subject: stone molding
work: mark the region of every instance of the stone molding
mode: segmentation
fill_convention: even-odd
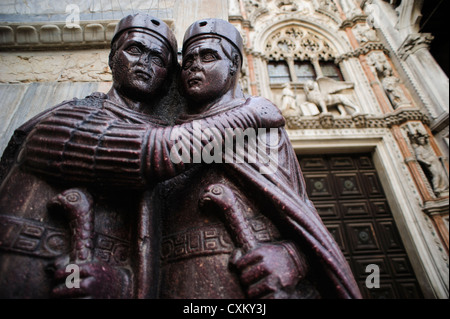
[[[104,48],[109,48],[118,20],[103,20],[99,21],[82,21],[79,25],[69,26],[65,22],[55,23],[42,23],[24,24],[20,23],[0,24],[0,51],[23,51],[46,50],[57,50],[71,48],[81,49]],[[173,20],[163,20],[171,27],[173,27]]]
[[[361,55],[366,55],[371,52],[374,51],[382,51],[387,54],[389,54],[389,50],[385,47],[383,43],[379,42],[369,42],[364,45],[364,46],[352,51],[346,53],[339,56],[335,58],[335,62],[338,63],[351,58],[356,58],[360,56]]]
[[[434,38],[430,33],[425,33],[423,34],[412,34],[408,35],[397,51],[397,55],[398,55],[400,59],[405,60],[412,54],[418,50],[422,48],[428,49],[431,43]]]
[[[442,215],[447,214],[449,213],[448,208],[449,210],[449,198],[447,197],[443,198],[425,202],[423,206],[423,210],[426,214],[430,216],[435,215]]]
[[[352,116],[336,116],[333,114],[321,114],[317,116],[286,116],[286,125],[288,129],[296,130],[297,129],[337,129],[360,128],[389,128],[395,125],[399,125],[409,121],[421,121],[424,125],[429,125],[430,121],[427,115],[417,109],[399,109],[393,113],[382,115],[374,115],[360,114]]]
[[[350,18],[345,19],[341,24],[340,27],[341,30],[345,30],[347,28],[351,28],[357,24],[358,23],[367,21],[367,15],[362,15],[362,14],[360,15],[356,15]]]

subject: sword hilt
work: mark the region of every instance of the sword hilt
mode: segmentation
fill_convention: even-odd
[[[200,205],[203,205],[209,201],[217,206],[223,214],[232,233],[236,245],[243,250],[244,253],[256,248],[259,245],[244,215],[244,210],[240,201],[230,187],[223,184],[212,184],[205,189],[205,193],[200,200]]]

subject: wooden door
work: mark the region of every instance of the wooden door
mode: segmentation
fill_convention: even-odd
[[[388,204],[370,154],[346,154],[338,155],[299,156],[299,160],[304,176],[309,197],[314,203],[324,223],[336,240],[348,261],[355,276],[364,298],[424,298],[418,284]],[[377,265],[380,273],[380,288],[366,288],[366,279],[373,271],[366,272],[366,267],[371,264]]]

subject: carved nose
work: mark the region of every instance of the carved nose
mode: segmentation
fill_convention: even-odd
[[[203,67],[200,61],[198,60],[200,59],[195,59],[192,64],[190,68],[188,68],[192,71],[198,71],[203,70]]]
[[[139,59],[138,61],[138,65],[147,66],[145,67],[149,66],[150,56],[151,55],[146,54],[142,54]]]

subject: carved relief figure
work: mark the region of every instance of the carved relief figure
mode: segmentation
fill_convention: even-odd
[[[355,35],[357,39],[360,44],[365,44],[363,43],[378,41],[378,38],[375,30],[370,27],[366,24],[363,24],[359,23],[354,27]]]
[[[399,78],[393,75],[393,72],[391,68],[387,68],[383,70],[382,81],[381,79],[382,85],[392,104],[395,108],[399,107],[403,105],[409,105],[410,103],[406,97],[404,92],[401,87]]]
[[[340,3],[343,10],[346,14],[348,18],[349,18],[362,13],[361,9],[356,5],[354,1],[350,0],[341,0]]]
[[[316,81],[308,80],[304,85],[304,89],[307,101],[312,103],[318,106],[322,113],[328,113],[328,107],[337,106],[340,113],[340,115],[353,114],[359,112],[359,107],[352,102],[346,95],[336,93],[342,90],[352,87],[353,84],[322,77],[317,79]],[[350,112],[347,110],[351,109]]]
[[[292,0],[284,0],[276,2],[277,6],[277,7],[284,11],[291,12],[297,11],[299,9],[297,4]],[[301,3],[302,9],[303,7],[303,3]]]
[[[249,17],[255,17],[267,11],[266,6],[267,8],[267,5],[266,0],[247,0],[243,2],[248,14]]]
[[[338,10],[334,1],[326,0],[319,0],[319,4],[320,8],[324,8],[323,9],[333,13],[336,13]]]
[[[377,53],[373,53],[370,57],[370,63],[374,68],[383,87],[394,108],[396,108],[406,104],[410,104],[401,86],[400,80],[394,75],[393,70],[391,66],[383,53],[379,52]]]
[[[229,8],[229,14],[232,15],[239,15],[240,13],[240,9],[239,0],[231,0],[228,2]]]
[[[276,1],[276,6],[284,12],[298,12],[301,14],[308,15],[313,13],[314,12],[314,8],[312,3],[308,0],[294,1],[296,0],[278,0],[280,1]]]
[[[420,163],[426,174],[430,179],[430,183],[432,186],[433,190],[437,196],[444,196],[448,195],[449,190],[448,177],[441,161],[435,154],[432,149],[429,143],[427,135],[417,131],[415,135],[409,134],[410,140],[416,156],[417,161]]]
[[[296,100],[296,96],[293,91],[291,86],[290,83],[286,83],[283,87],[282,94],[282,103],[280,109],[283,115],[287,116],[294,115],[299,115],[300,111],[298,107],[297,106]]]

